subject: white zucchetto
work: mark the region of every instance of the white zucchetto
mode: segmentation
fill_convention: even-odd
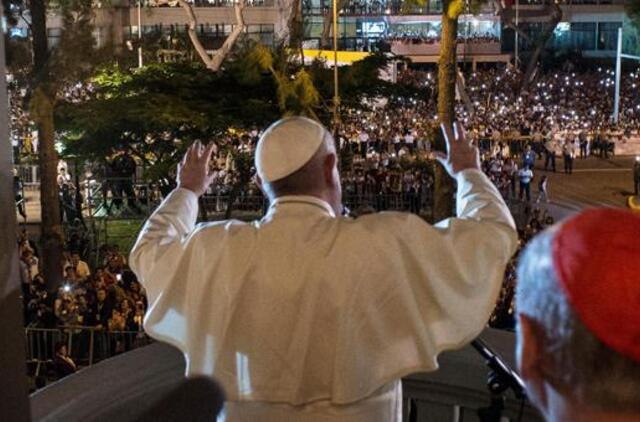
[[[255,166],[259,177],[265,182],[270,183],[284,178],[299,170],[310,161],[327,137],[331,136],[327,129],[319,123],[309,118],[297,116],[282,119],[272,124],[264,133],[258,142],[255,154]]]

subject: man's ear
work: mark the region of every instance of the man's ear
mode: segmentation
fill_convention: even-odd
[[[522,314],[518,314],[518,330],[517,361],[518,371],[526,383],[530,394],[538,405],[546,405],[546,396],[545,385],[547,381],[545,375],[545,353],[544,349],[545,337],[544,331],[537,322],[526,315]]]
[[[263,182],[259,175],[257,173],[253,176],[253,180],[256,185],[265,197],[267,197],[267,193],[265,191],[263,184]]]
[[[331,153],[326,156],[323,165],[323,170],[326,186],[334,186],[337,182],[334,177],[334,173],[337,162],[337,158],[335,153]]]

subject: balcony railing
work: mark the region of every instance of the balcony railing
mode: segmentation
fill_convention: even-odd
[[[195,7],[232,7],[239,2],[236,0],[185,0]],[[143,7],[157,7],[161,8],[168,7],[181,7],[177,0],[172,0],[167,1],[161,0],[143,0]],[[245,7],[273,7],[275,3],[275,0],[245,0]],[[134,7],[139,3],[135,1],[131,1],[129,6]]]

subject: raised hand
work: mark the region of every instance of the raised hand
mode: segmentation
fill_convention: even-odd
[[[456,121],[452,127],[448,126],[442,123],[441,126],[447,149],[447,154],[440,152],[434,152],[435,157],[444,167],[453,178],[461,171],[468,169],[480,169],[480,161],[478,148],[469,141],[467,141],[463,127]]]
[[[213,175],[209,169],[209,165],[214,146],[213,141],[205,148],[200,141],[196,141],[189,147],[182,160],[178,165],[177,176],[177,183],[179,188],[184,188],[190,190],[199,196],[205,193],[213,181]]]

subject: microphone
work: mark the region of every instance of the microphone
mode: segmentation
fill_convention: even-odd
[[[471,342],[472,347],[478,351],[485,360],[487,365],[495,375],[490,380],[489,388],[492,393],[499,394],[510,388],[518,399],[526,399],[526,393],[525,385],[521,377],[493,350],[479,337]]]

